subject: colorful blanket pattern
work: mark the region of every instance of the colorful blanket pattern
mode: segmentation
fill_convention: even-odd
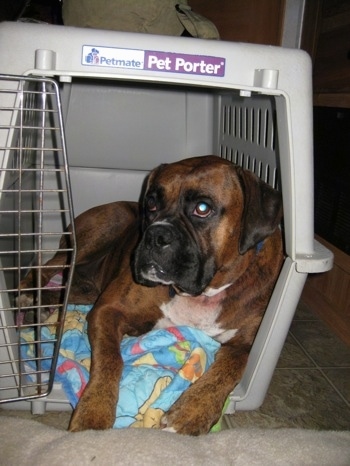
[[[140,337],[125,337],[121,344],[121,352],[124,363],[114,428],[131,427],[146,427],[159,428],[162,416],[189,386],[203,374],[213,362],[220,344],[201,331],[190,327],[181,326],[154,330]],[[91,360],[91,352],[87,334],[86,316],[92,306],[68,305],[56,371],[55,380],[61,383],[70,403],[75,407],[89,379],[89,372]],[[48,342],[41,345],[41,357],[45,358],[42,363],[44,369],[50,369],[53,347],[52,341],[55,337],[56,328],[52,324],[58,319],[55,312],[49,318],[41,330],[42,339]],[[26,329],[21,331],[21,354],[23,359],[27,359],[25,371],[29,374],[35,370],[34,351],[34,330]]]

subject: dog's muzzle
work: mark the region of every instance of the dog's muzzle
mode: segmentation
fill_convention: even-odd
[[[213,267],[209,267],[198,246],[190,234],[181,225],[177,225],[171,222],[161,221],[150,225],[145,231],[140,243],[135,252],[134,271],[135,280],[139,283],[148,286],[153,286],[159,284],[168,285],[172,285],[184,292],[193,295],[198,295],[202,292],[209,282],[213,275]]]

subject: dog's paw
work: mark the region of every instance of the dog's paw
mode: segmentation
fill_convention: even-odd
[[[76,432],[88,430],[106,430],[112,428],[114,423],[115,417],[112,413],[112,411],[104,410],[102,406],[93,406],[91,410],[89,406],[84,406],[79,409],[79,404],[77,408],[73,413],[68,429],[71,432]]]
[[[175,432],[180,434],[196,436],[206,434],[209,432],[213,425],[215,425],[221,416],[221,407],[212,405],[207,403],[204,396],[203,400],[198,400],[197,397],[188,396],[186,391],[173,406],[162,418],[161,423],[161,427],[168,432]]]
[[[16,299],[16,303],[19,308],[29,308],[33,306],[34,302],[33,295],[30,293],[24,293],[22,291]]]
[[[18,309],[20,309],[17,320],[17,325],[19,323],[28,325],[36,323],[42,323],[46,321],[53,311],[54,310],[46,309],[45,307],[39,308],[33,298],[33,295],[29,293],[21,293],[16,299],[16,304]]]
[[[106,430],[112,428],[115,421],[115,404],[112,399],[104,398],[102,392],[94,396],[93,394],[88,391],[86,386],[85,391],[79,401],[77,406],[72,415],[68,429],[69,431],[74,432],[89,430]]]
[[[72,418],[68,428],[68,431],[73,432],[80,432],[88,430],[107,430],[112,428],[113,427],[113,423],[111,424],[104,421],[106,420],[101,419],[97,421],[98,420],[94,419],[90,418],[77,419],[77,418],[74,419]]]

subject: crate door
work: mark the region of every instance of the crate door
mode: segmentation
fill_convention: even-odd
[[[10,401],[40,397],[49,394],[53,384],[55,369],[75,255],[75,239],[74,228],[66,231],[73,218],[73,213],[66,151],[58,87],[51,79],[0,76],[0,161],[1,165],[0,188],[0,403]],[[49,285],[42,280],[41,271],[50,269],[45,263],[55,254],[62,234],[67,238],[67,259],[62,261]],[[28,273],[32,269],[33,279],[28,291],[21,290],[20,282]],[[50,329],[50,340],[43,334],[46,328]],[[51,320],[49,328],[45,321],[49,316]]]

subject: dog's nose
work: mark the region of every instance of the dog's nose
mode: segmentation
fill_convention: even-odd
[[[158,224],[154,224],[147,229],[145,233],[145,244],[148,249],[157,248],[159,249],[164,248],[169,245],[174,241],[175,236],[173,227],[170,225]]]

